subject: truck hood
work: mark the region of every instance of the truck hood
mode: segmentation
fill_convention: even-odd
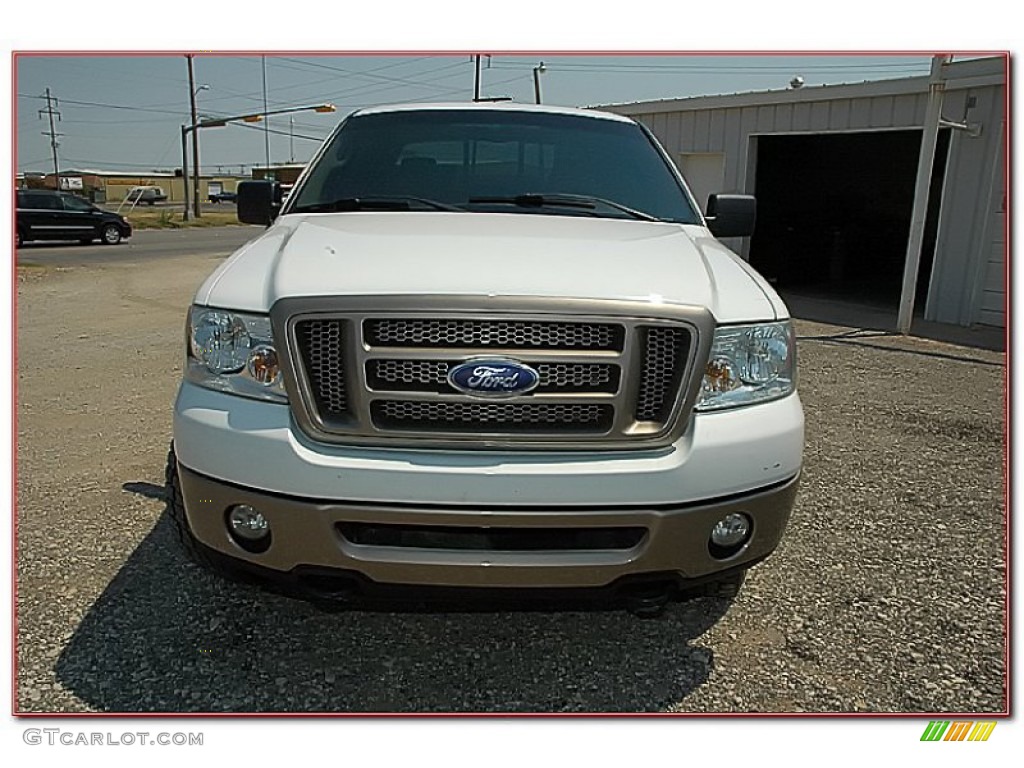
[[[333,295],[424,295],[439,294],[572,297],[706,306],[719,322],[770,320],[786,316],[785,308],[768,284],[738,257],[715,240],[703,226],[616,219],[501,213],[399,212],[348,212],[283,216],[261,236],[244,246],[206,281],[197,294],[196,303],[244,311],[267,312],[278,298]]]

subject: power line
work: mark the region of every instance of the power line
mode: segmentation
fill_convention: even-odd
[[[297,138],[318,142],[322,142],[327,137],[317,137],[283,131],[266,127],[259,127],[245,123],[231,122],[228,125],[250,129],[264,131],[271,134],[286,136],[293,136]]]
[[[334,71],[356,77],[364,77],[377,80],[405,85],[422,86],[433,88],[438,88],[438,86],[434,86],[427,82],[386,76],[367,71],[363,72],[356,70],[351,70],[319,63],[307,62],[282,56],[282,60],[291,62],[309,67]],[[460,65],[463,62],[456,62],[452,65],[447,66]]]
[[[793,71],[794,67],[802,72],[845,72],[849,71],[908,72],[919,72],[928,67],[926,62],[878,62],[870,64],[790,64],[782,65],[760,64],[738,64],[734,65],[710,64],[604,63],[565,61],[548,62],[548,66],[564,70],[612,72],[647,71],[698,72],[704,74],[756,74],[768,71],[772,73]],[[523,61],[502,61],[494,60],[492,67],[500,69],[533,69],[534,63]]]
[[[111,109],[117,109],[141,112],[159,113],[180,116],[184,113],[180,111],[173,111],[144,107],[112,104],[64,99],[64,104],[104,108]],[[18,96],[24,98],[45,99],[45,97],[19,93]]]
[[[169,118],[154,117],[152,118],[136,120],[81,120],[77,119],[65,120],[63,122],[69,124],[117,125],[140,124],[151,124],[156,123],[177,122]]]
[[[82,160],[77,158],[65,157],[67,161],[83,167],[72,170],[86,170],[85,166],[95,164],[128,168],[144,168],[154,172],[165,172],[156,170],[153,165],[159,165],[159,163],[132,163],[113,161]]]

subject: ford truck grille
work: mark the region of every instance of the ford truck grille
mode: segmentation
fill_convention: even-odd
[[[286,373],[294,385],[293,407],[300,425],[318,440],[415,447],[419,445],[591,449],[666,444],[683,432],[696,392],[694,378],[703,324],[676,317],[543,315],[531,317],[529,311],[494,312],[485,317],[461,311],[378,311],[370,310],[293,312],[283,321],[289,338],[290,366]],[[536,370],[539,382],[533,391],[498,398],[461,391],[448,382],[451,369],[475,358],[510,359]]]

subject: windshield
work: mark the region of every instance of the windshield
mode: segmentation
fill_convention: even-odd
[[[700,222],[667,162],[644,131],[635,123],[565,114],[503,110],[448,110],[390,111],[348,118],[292,198],[287,213],[335,210],[398,209],[395,200],[404,200],[402,210],[456,210],[627,218],[650,217],[680,223]],[[594,204],[580,205],[580,198],[589,198]]]

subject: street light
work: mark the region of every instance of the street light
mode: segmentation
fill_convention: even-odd
[[[218,118],[206,118],[199,120],[194,117],[192,125],[181,125],[182,156],[182,173],[185,190],[185,203],[184,220],[189,220],[188,200],[189,192],[188,187],[187,144],[187,138],[190,133],[195,137],[199,129],[206,128],[224,127],[232,122],[259,122],[269,115],[283,114],[307,111],[311,111],[319,113],[330,113],[336,111],[336,107],[329,103],[310,105]],[[195,192],[198,207],[198,174],[197,172]],[[197,156],[194,148],[194,156]],[[198,161],[196,165],[198,170]]]
[[[543,61],[541,61],[538,66],[533,68],[533,74],[535,94],[535,104],[541,104],[540,74],[546,72],[546,67]]]

